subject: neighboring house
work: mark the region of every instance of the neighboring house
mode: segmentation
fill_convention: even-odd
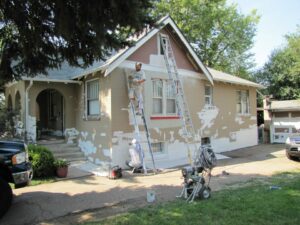
[[[287,137],[294,133],[300,132],[300,100],[289,100],[279,101],[271,100],[268,96],[264,101],[264,123],[265,129],[268,133],[270,143],[285,143]]]
[[[130,114],[128,110],[129,101],[125,75],[133,72],[136,61],[144,63],[142,67],[147,77],[144,90],[145,102],[145,113],[153,144],[154,157],[158,167],[165,168],[188,163],[187,150],[181,130],[182,124],[176,109],[174,96],[171,91],[158,34],[168,35],[171,41],[179,73],[183,80],[185,94],[195,129],[205,142],[210,141],[216,153],[256,145],[257,143],[256,107],[256,89],[262,87],[257,84],[231,75],[207,68],[203,65],[176,25],[169,16],[160,21],[160,27],[151,30],[139,37],[135,45],[114,55],[105,62],[100,62],[85,70],[73,68],[63,65],[61,70],[50,70],[48,76],[38,76],[34,78],[27,78],[7,85],[5,91],[7,102],[13,108],[19,107],[28,139],[35,141],[45,135],[67,136],[69,142],[76,138],[79,146],[89,160],[97,164],[106,165],[124,165],[125,160],[129,158],[128,148],[133,136],[133,127],[130,123]],[[147,166],[151,167],[150,158],[144,134],[142,146],[146,152],[146,160]]]

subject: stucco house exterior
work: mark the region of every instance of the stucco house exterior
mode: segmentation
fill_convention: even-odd
[[[136,62],[141,62],[146,76],[144,91],[144,106],[147,123],[151,134],[152,146],[157,167],[164,168],[188,163],[186,147],[180,131],[182,124],[177,114],[173,96],[169,91],[168,76],[160,45],[159,33],[169,36],[174,53],[179,73],[182,77],[185,94],[193,122],[196,131],[205,141],[209,140],[216,153],[256,145],[257,143],[256,107],[256,89],[262,87],[258,84],[206,67],[196,55],[179,29],[170,17],[165,17],[159,22],[159,26],[150,30],[139,37],[135,45],[115,54],[105,62],[98,62],[86,69],[73,68],[64,64],[60,70],[50,70],[48,76],[41,75],[33,78],[24,78],[20,81],[7,84],[5,91],[7,105],[20,111],[20,119],[23,123],[26,135],[29,140],[36,141],[44,135],[66,136],[66,141],[75,141],[90,161],[100,165],[124,165],[125,160],[129,158],[128,144],[133,137],[133,127],[130,121],[130,114],[128,108],[129,101],[125,75],[130,73],[134,70]],[[146,154],[146,161],[148,167],[152,166],[143,129],[141,125],[143,139],[142,144]]]
[[[275,100],[270,99],[270,97],[264,98],[264,128],[269,138],[269,143],[285,143],[286,139],[291,135],[295,133],[299,133],[300,129],[300,100],[285,100],[281,101]]]

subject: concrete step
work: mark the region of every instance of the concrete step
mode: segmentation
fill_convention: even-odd
[[[47,145],[63,144],[65,143],[65,140],[63,139],[58,139],[54,140],[41,140],[37,141],[37,144],[46,146]]]
[[[77,156],[84,157],[84,154],[81,152],[62,152],[60,153],[56,153],[55,152],[54,157],[59,158],[68,158],[66,157],[70,158],[74,158],[74,157],[76,158]]]
[[[59,147],[53,148],[55,147],[51,148],[53,147],[49,148],[49,150],[53,153],[69,152],[79,152],[77,151],[81,152],[81,149],[78,147]]]
[[[85,157],[83,151],[82,153],[80,148],[79,148],[77,143],[68,144],[63,140],[53,140],[49,141],[41,141],[37,143],[48,148],[53,154],[55,158],[64,159],[70,162],[85,161],[87,161],[86,157]]]

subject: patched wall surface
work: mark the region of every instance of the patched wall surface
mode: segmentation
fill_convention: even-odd
[[[76,90],[76,96],[78,100],[75,105],[73,113],[76,115],[76,128],[79,132],[78,137],[78,144],[82,151],[88,159],[90,161],[94,163],[105,167],[109,167],[111,160],[111,116],[111,80],[110,76],[105,78],[99,73],[93,75],[87,76],[83,81],[82,85],[78,86]],[[94,117],[90,117],[87,115],[86,86],[86,81],[96,80],[99,81],[99,92],[100,112],[99,116]]]

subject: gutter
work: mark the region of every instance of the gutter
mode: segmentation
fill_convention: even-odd
[[[29,86],[26,88],[25,93],[25,139],[27,139],[28,123],[29,110],[29,106],[28,93],[31,88],[33,84],[33,80],[31,78]]]

